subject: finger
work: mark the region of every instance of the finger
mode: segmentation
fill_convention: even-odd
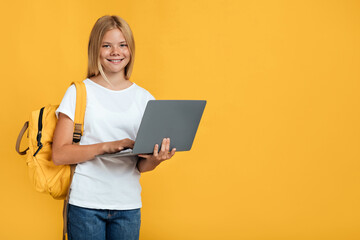
[[[154,149],[153,155],[156,157],[158,156],[158,152],[159,146],[158,144],[155,144]]]
[[[129,148],[133,148],[134,142],[134,141],[128,138],[123,140],[124,142],[124,147]]]
[[[130,141],[129,147],[132,149],[133,149],[135,141],[131,140]]]
[[[171,152],[168,153],[166,158],[167,160],[173,157],[175,153],[176,149],[174,147]]]
[[[170,158],[173,157],[176,151],[176,148],[173,148],[170,154],[171,155]]]
[[[170,148],[170,138],[167,138],[165,149],[165,152],[168,153]]]
[[[163,154],[165,151],[166,145],[165,147],[166,143],[166,138],[164,138],[162,142],[161,151]]]

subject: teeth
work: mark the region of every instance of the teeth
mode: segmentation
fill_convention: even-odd
[[[110,60],[108,61],[115,62],[120,62],[122,60]]]

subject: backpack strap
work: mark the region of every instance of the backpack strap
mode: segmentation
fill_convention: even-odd
[[[74,84],[76,88],[76,104],[74,122],[73,144],[79,144],[82,136],[83,135],[84,125],[84,121],[86,106],[86,87],[84,83],[85,82],[74,82],[71,84]],[[63,213],[63,240],[67,240],[68,239],[67,230],[67,218],[69,198],[70,193],[70,189],[69,188],[68,192],[66,199],[64,200]],[[71,186],[72,181],[75,170],[76,165],[74,165],[76,164],[70,165],[70,172],[71,170],[70,179],[70,183],[69,187]]]
[[[74,82],[71,84],[74,84],[76,88],[76,107],[74,121],[74,123],[73,144],[79,144],[82,134],[83,136],[84,124],[84,120],[86,105],[86,88],[84,82]]]

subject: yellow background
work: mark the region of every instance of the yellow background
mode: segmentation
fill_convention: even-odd
[[[212,1],[203,0],[123,1],[75,1],[15,0],[2,2],[0,12],[1,124],[1,164],[0,171],[1,197],[0,240],[34,239],[41,240],[60,239],[62,227],[61,219],[62,203],[46,195],[35,192],[28,179],[24,156],[19,158],[14,149],[17,134],[31,111],[48,104],[59,104],[70,82],[85,79],[88,37],[95,20],[105,14],[118,14],[128,21],[134,32],[137,50],[132,80],[149,91],[158,99],[206,99],[208,102],[191,152],[177,153],[173,159],[160,165],[155,171],[141,176],[143,202],[141,240],[214,239],[274,240],[317,239],[360,239],[360,184],[359,139],[360,41],[360,1],[238,1],[234,0]]]

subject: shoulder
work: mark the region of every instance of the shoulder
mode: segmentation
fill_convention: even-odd
[[[83,80],[83,83],[86,85],[84,86],[88,86],[92,84],[92,79],[91,81],[88,77],[87,79]],[[72,84],[72,86],[73,86],[73,85]]]
[[[71,100],[76,98],[76,88],[74,84],[71,84],[66,91],[64,95],[63,101],[64,100],[66,100],[71,101]]]
[[[135,85],[133,86],[136,92],[136,96],[145,100],[150,100],[155,99],[153,95],[147,90],[143,88],[135,83],[132,83]]]
[[[72,97],[75,96],[76,98],[76,92],[77,92],[75,84],[71,84],[68,88],[65,94],[65,95],[72,96]],[[85,85],[87,88],[90,83],[89,79],[85,79],[87,80],[82,81]]]
[[[66,92],[76,92],[76,88],[74,84],[71,84],[68,88]]]
[[[77,91],[75,84],[71,84],[66,91],[64,97],[65,98],[69,99],[73,101],[76,99]],[[85,83],[86,89],[89,84],[89,80],[87,79],[83,81]]]

